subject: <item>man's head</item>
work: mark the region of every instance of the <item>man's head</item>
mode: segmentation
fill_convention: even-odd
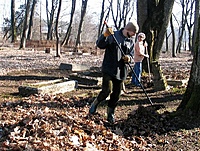
[[[136,21],[135,20],[132,22],[128,22],[126,26],[123,28],[125,29],[127,33],[125,34],[129,37],[132,37],[133,36],[139,31],[139,27]]]

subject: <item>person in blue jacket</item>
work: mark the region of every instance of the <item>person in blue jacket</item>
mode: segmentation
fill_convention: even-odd
[[[128,22],[125,27],[113,32],[112,28],[107,28],[105,32],[99,37],[96,43],[97,47],[101,49],[105,49],[104,57],[102,65],[102,74],[103,78],[102,85],[102,89],[95,100],[93,102],[89,110],[89,114],[94,114],[96,111],[97,107],[100,102],[104,100],[110,95],[110,100],[108,101],[107,116],[107,121],[111,123],[115,122],[114,116],[114,112],[121,93],[123,82],[126,78],[128,73],[126,63],[130,62],[131,60],[131,54],[133,54],[134,42],[132,38],[138,32],[139,28],[139,27],[136,21],[132,21],[134,22]],[[123,55],[116,42],[113,37],[114,36],[122,49],[125,55]]]

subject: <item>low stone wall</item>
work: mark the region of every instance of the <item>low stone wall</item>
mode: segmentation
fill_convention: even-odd
[[[33,48],[38,48],[42,47],[46,48],[50,47],[48,48],[56,48],[56,41],[52,40],[27,40],[26,43],[26,47]]]

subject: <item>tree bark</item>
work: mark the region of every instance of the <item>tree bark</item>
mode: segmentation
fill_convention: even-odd
[[[84,18],[86,13],[87,4],[88,0],[82,0],[81,13],[81,17],[78,30],[76,41],[75,45],[75,49],[77,52],[77,48],[80,44],[81,46],[81,38],[82,30],[84,22]]]
[[[33,21],[34,17],[35,9],[37,2],[37,0],[33,0],[31,11],[29,23],[29,26],[27,38],[28,40],[32,39],[32,33]]]
[[[63,46],[66,44],[68,44],[71,31],[73,19],[76,6],[76,0],[72,0],[72,5],[71,10],[70,21],[68,26],[67,31],[65,35],[64,39],[62,43],[62,47]]]
[[[53,29],[54,19],[55,11],[57,7],[57,4],[58,0],[52,0],[51,3],[51,10],[49,13],[48,4],[48,0],[46,0],[46,7],[47,21],[48,31],[47,36],[47,40],[52,40],[53,38]]]
[[[61,10],[62,0],[59,0],[59,4],[58,9],[56,20],[55,30],[56,32],[56,57],[60,57],[60,43],[59,38],[58,27],[60,12]]]
[[[192,51],[194,51],[195,41],[197,35],[198,23],[198,19],[200,15],[199,13],[200,9],[200,5],[199,0],[195,0],[195,7],[194,22],[194,26],[192,38],[192,47],[191,54],[195,53]]]
[[[24,21],[23,30],[21,39],[20,48],[18,49],[22,49],[25,48],[27,36],[28,22],[29,14],[30,10],[30,6],[31,0],[28,0],[26,6],[25,16]]]
[[[175,33],[173,23],[172,15],[171,14],[170,23],[172,34],[172,57],[176,57],[175,44]]]
[[[16,35],[17,37],[16,32],[16,27],[15,12],[15,0],[11,0],[11,28],[12,32],[11,30],[12,36],[11,41],[13,44],[16,40]]]
[[[187,113],[192,113],[195,115],[200,115],[200,92],[199,94],[200,86],[200,50],[200,16],[198,19],[198,24],[197,35],[195,40],[194,53],[192,66],[190,74],[190,78],[189,79],[187,88],[182,101],[178,108],[179,111],[183,111]]]
[[[154,62],[158,62],[163,42],[164,42],[165,35],[172,12],[173,4],[174,4],[174,0],[160,0],[158,1],[154,0],[150,0],[142,1],[138,0],[137,3],[142,3],[142,4],[138,4],[136,5],[141,7],[137,9],[138,11],[138,15],[141,11],[145,11],[142,6],[143,2],[144,4],[146,1],[147,9],[147,17],[145,21],[143,20],[139,22],[144,22],[142,23],[144,24],[140,23],[141,29],[140,31],[143,31],[146,35],[146,40],[148,44],[148,53],[150,57],[150,65]],[[154,86],[159,85],[163,85],[159,87],[161,88],[165,88],[166,86],[166,82],[163,76],[161,75],[157,76],[158,77],[162,77],[162,80],[158,81],[154,81]],[[144,71],[148,71],[147,63],[144,59],[143,63]],[[154,68],[158,67],[159,68],[152,71],[157,71],[161,69],[159,63],[154,63]],[[153,75],[158,73],[162,73],[160,72],[155,72],[157,73],[153,73]],[[142,16],[145,18],[145,15]],[[154,88],[158,90],[160,89]]]

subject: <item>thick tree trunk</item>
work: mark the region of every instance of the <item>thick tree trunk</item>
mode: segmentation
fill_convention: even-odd
[[[187,88],[182,101],[178,108],[178,110],[183,110],[183,111],[192,113],[195,115],[199,115],[200,113],[200,92],[199,94],[200,86],[200,50],[200,16],[198,19],[198,27],[197,34],[195,42],[194,50],[194,54],[192,66],[190,74],[190,77]]]
[[[199,13],[200,9],[200,4],[199,0],[195,0],[195,11],[196,9],[194,16],[194,26],[192,38],[192,48],[191,53],[193,54],[194,53],[193,50],[194,52],[195,40],[197,35],[196,32],[197,34],[198,22],[198,18],[200,15]]]
[[[158,67],[158,69],[152,71],[156,71],[160,70],[160,66],[158,61],[163,43],[164,41],[166,30],[168,26],[169,21],[172,13],[173,3],[174,5],[174,0],[158,0],[160,1],[152,0],[146,0],[145,2],[143,1],[138,0],[137,2],[142,4],[139,4],[137,5],[142,7],[137,9],[139,14],[141,11],[145,11],[142,6],[144,5],[141,5],[146,2],[147,8],[147,17],[145,21],[141,21],[139,22],[144,22],[143,25],[139,25],[142,26],[142,27],[140,31],[142,31],[146,34],[146,38],[148,45],[148,53],[150,56],[150,64],[155,63],[156,61],[156,66],[153,67]],[[165,88],[166,83],[162,75],[158,76],[158,77],[162,77],[161,81],[154,81],[154,86],[156,86],[158,82],[160,86],[161,83],[164,85],[159,87],[161,88]],[[147,62],[146,63],[144,59],[143,63],[143,67],[145,71],[148,71]],[[161,73],[162,72],[157,72],[157,73],[153,73],[153,75],[159,73]],[[145,18],[144,14],[143,17],[144,18]],[[155,88],[155,89],[159,90],[156,88]]]

